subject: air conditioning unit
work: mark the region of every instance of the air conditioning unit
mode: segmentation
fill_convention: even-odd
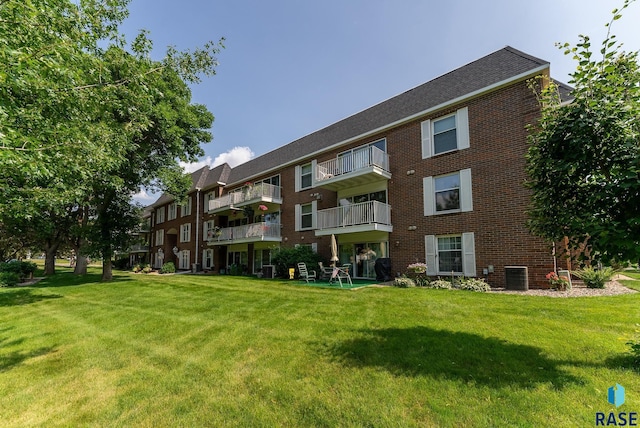
[[[511,290],[529,290],[528,279],[528,268],[525,266],[505,266],[505,277],[506,289]]]

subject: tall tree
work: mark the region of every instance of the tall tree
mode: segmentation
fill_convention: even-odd
[[[627,0],[621,9],[613,10],[613,18],[607,25],[609,32],[603,42],[597,59],[592,51],[589,37],[581,35],[581,41],[575,47],[565,44],[560,46],[578,62],[577,70],[570,75],[574,99],[569,103],[561,105],[556,87],[552,84],[541,93],[542,116],[530,135],[530,149],[528,155],[529,188],[534,192],[529,224],[531,231],[554,242],[569,237],[570,248],[584,250],[606,262],[612,260],[626,261],[640,259],[640,139],[640,71],[637,52],[624,52],[610,31],[612,23],[621,18],[621,11],[629,6],[633,0]]]
[[[0,195],[0,222],[27,224],[42,213],[42,193],[47,195],[47,206],[56,208],[54,217],[63,215],[68,207],[84,207],[91,205],[96,208],[97,221],[84,223],[89,227],[113,227],[111,215],[117,211],[124,213],[119,203],[142,186],[156,185],[177,195],[185,192],[187,181],[178,165],[178,160],[191,161],[203,153],[198,144],[212,139],[207,130],[214,118],[203,106],[191,105],[187,83],[198,83],[200,76],[215,75],[216,55],[222,45],[209,42],[194,51],[178,51],[170,46],[161,62],[150,59],[152,44],[143,30],[128,48],[117,27],[126,15],[128,0],[5,0],[0,3],[0,188],[15,190]],[[113,231],[101,230],[93,239],[106,239],[110,246],[102,246],[104,258],[109,260],[114,247]],[[69,236],[69,231],[57,230],[61,236]],[[109,265],[103,278],[111,278]],[[110,203],[116,204],[117,210],[111,209]]]

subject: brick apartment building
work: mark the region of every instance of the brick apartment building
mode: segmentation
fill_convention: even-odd
[[[331,234],[337,238],[340,264],[351,264],[353,277],[375,278],[374,265],[377,258],[390,258],[393,272],[403,272],[410,262],[427,262],[429,276],[459,275],[485,277],[492,286],[504,286],[506,266],[527,266],[529,286],[546,286],[545,274],[555,267],[549,244],[529,234],[525,225],[530,193],[524,186],[527,125],[534,123],[539,115],[539,105],[527,82],[537,76],[549,77],[549,63],[514,49],[506,47],[372,107],[231,169],[227,164],[210,169],[206,167],[192,174],[193,183],[188,200],[181,205],[165,194],[151,205],[150,261],[157,268],[167,261],[174,261],[179,269],[191,269],[193,264],[207,271],[229,274],[230,270],[258,273],[271,263],[272,250],[280,246],[309,245],[329,262]],[[570,88],[560,85],[566,97]]]

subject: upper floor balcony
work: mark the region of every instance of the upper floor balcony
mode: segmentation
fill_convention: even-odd
[[[211,233],[211,236],[207,239],[209,245],[226,245],[234,243],[244,243],[264,241],[281,242],[281,227],[279,223],[258,222],[235,227],[223,228]]]
[[[391,222],[391,205],[377,201],[369,201],[361,203],[347,203],[338,207],[318,211],[317,216],[317,228],[315,232],[316,236],[360,232],[377,231],[392,232],[393,228]]]
[[[332,190],[338,190],[376,181],[381,180],[389,180],[391,177],[389,166],[389,157],[387,153],[377,147],[370,145],[365,145],[340,154],[334,159],[316,164],[315,175],[315,179],[316,185],[322,187]]]
[[[139,252],[145,253],[149,251],[149,247],[148,245],[140,244],[135,244],[131,246],[129,250],[130,253],[141,253]]]
[[[271,204],[278,205],[282,204],[281,187],[265,183],[258,183],[254,185],[246,185],[239,189],[231,192],[221,197],[209,201],[209,213],[221,213],[225,211],[237,209],[241,208],[245,206],[257,203],[264,204],[268,206]]]

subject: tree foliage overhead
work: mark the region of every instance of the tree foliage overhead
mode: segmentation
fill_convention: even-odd
[[[640,71],[637,52],[624,52],[621,45],[610,32],[612,23],[621,18],[621,11],[629,6],[634,0],[626,0],[622,8],[614,10],[611,22],[607,24],[609,31],[598,53],[593,52],[589,36],[580,36],[580,41],[574,48],[566,44],[559,46],[579,63],[569,82],[574,88],[572,101],[562,104],[558,95],[558,88],[552,83],[541,91],[540,99],[542,112],[539,123],[531,128],[528,158],[529,187],[534,191],[529,226],[533,233],[556,242],[568,236],[571,249],[587,249],[591,254],[605,260],[639,260],[640,252]]]
[[[191,51],[180,51],[170,46],[161,60],[151,59],[152,43],[144,30],[128,45],[117,27],[127,15],[128,0],[0,0],[0,189],[0,224],[24,235],[30,224],[48,225],[29,235],[42,242],[55,236],[63,240],[78,223],[99,229],[85,235],[102,242],[101,255],[107,260],[124,240],[127,225],[133,222],[118,216],[133,216],[136,212],[122,205],[142,186],[154,186],[180,197],[185,194],[190,183],[179,163],[194,161],[203,153],[199,143],[211,141],[210,127],[214,117],[204,106],[191,104],[191,93],[187,83],[198,83],[201,77],[215,74],[216,56],[223,44],[210,42]],[[90,222],[73,220],[64,231],[57,219],[72,213],[87,213],[86,206],[92,206],[95,218]]]

